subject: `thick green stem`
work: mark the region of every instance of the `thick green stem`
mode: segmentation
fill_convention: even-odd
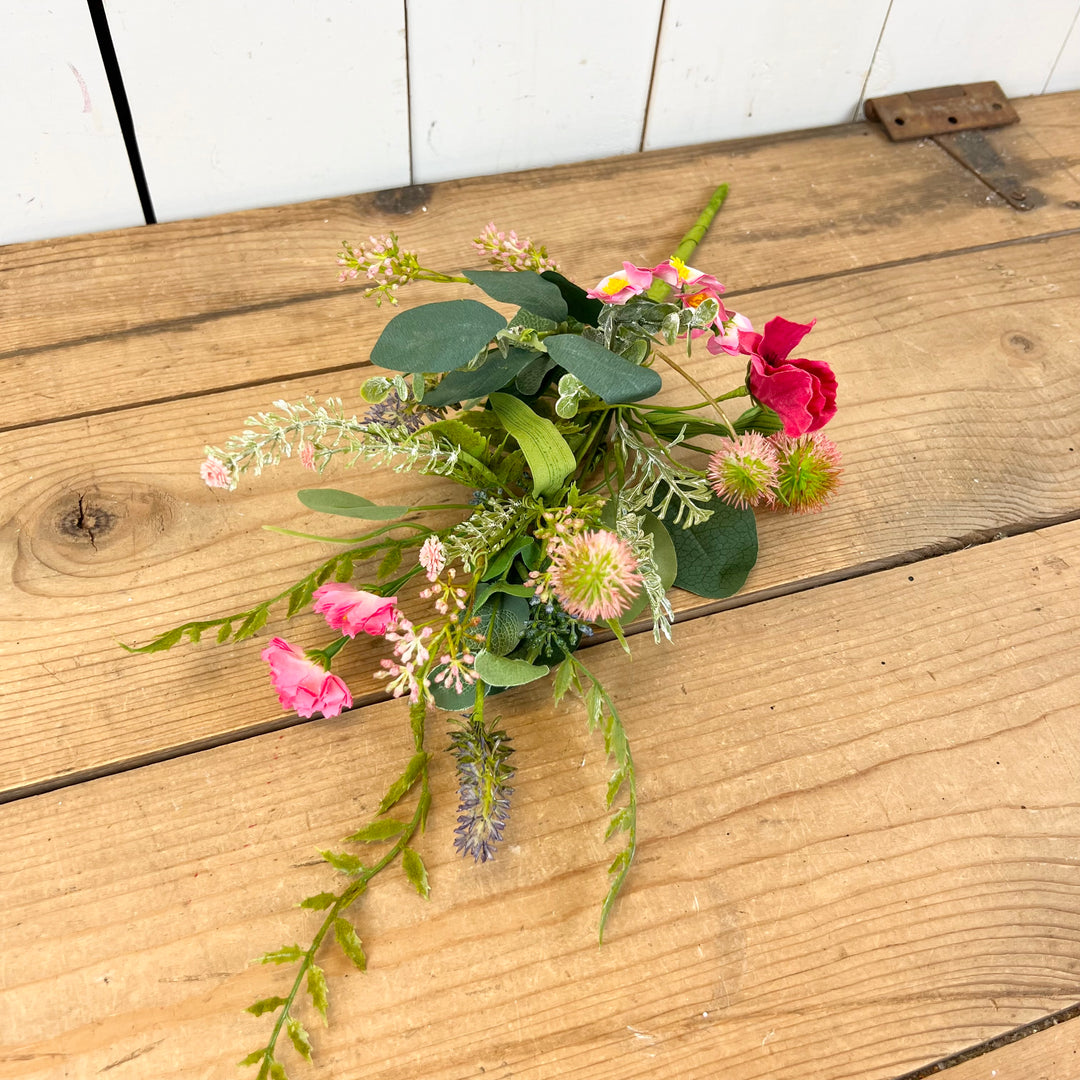
[[[722,183],[715,190],[709,202],[692,227],[684,236],[673,256],[685,262],[692,254],[705,235],[713,219],[728,195],[729,187],[727,183]],[[671,286],[657,278],[647,292],[648,298],[657,302],[664,302],[671,293]]]

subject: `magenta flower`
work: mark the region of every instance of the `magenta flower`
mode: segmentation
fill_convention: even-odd
[[[282,707],[296,712],[299,716],[307,718],[318,712],[327,717],[333,717],[352,705],[351,694],[343,681],[307,657],[302,650],[275,636],[261,654],[261,658],[269,664],[272,681]]]
[[[587,296],[614,304],[623,304],[632,297],[645,292],[653,282],[653,269],[643,268],[624,261],[622,273],[614,273],[602,279],[594,289],[587,292]]]
[[[830,367],[825,362],[802,359],[789,359],[790,354],[815,324],[800,324],[778,317],[766,323],[763,334],[740,332],[740,351],[750,357],[748,384],[750,392],[757,401],[775,411],[783,422],[785,434],[792,437],[819,430],[835,415],[837,381]]]
[[[614,619],[628,609],[640,590],[642,579],[637,570],[637,563],[627,544],[612,533],[604,530],[584,532],[563,544],[553,560],[549,574],[551,588],[565,611],[577,618],[592,622]]]
[[[329,625],[346,636],[353,637],[360,632],[375,636],[384,634],[396,618],[396,596],[387,598],[363,591],[344,583],[327,583],[314,591],[314,611],[324,614]]]
[[[771,504],[775,499],[773,488],[777,480],[778,458],[774,445],[758,432],[745,432],[736,439],[724,436],[710,459],[707,471],[710,485],[721,500],[739,509],[762,504]]]

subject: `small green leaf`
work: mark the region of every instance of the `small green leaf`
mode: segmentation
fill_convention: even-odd
[[[673,502],[665,516],[669,534],[677,555],[678,570],[674,585],[702,597],[720,598],[732,595],[742,587],[757,558],[758,545],[754,512],[750,509],[739,510],[714,497],[707,504],[713,515],[698,525],[683,528],[672,522],[677,509]]]
[[[592,326],[597,326],[603,304],[600,300],[589,297],[584,289],[572,282],[556,271],[548,270],[541,273],[541,277],[557,286],[567,305],[569,315],[579,322]]]
[[[506,394],[493,392],[489,396],[489,402],[508,432],[516,439],[528,462],[533,478],[532,496],[551,493],[557,490],[577,466],[575,455],[552,421],[535,413],[524,401]]]
[[[345,954],[360,971],[366,970],[366,958],[361,941],[351,923],[347,919],[339,918],[334,921],[335,938]]]
[[[279,996],[272,996],[258,1001],[247,1007],[246,1011],[257,1017],[276,1010],[287,1003],[287,999]]]
[[[485,683],[494,687],[505,687],[523,685],[544,677],[551,671],[547,666],[531,664],[524,660],[496,656],[482,649],[476,655],[474,667],[478,677]]]
[[[446,711],[461,713],[471,711],[475,705],[476,693],[475,686],[463,683],[461,692],[456,691],[454,687],[439,681],[439,676],[447,669],[448,665],[438,664],[431,669],[431,685],[430,689],[433,702],[437,708]]]
[[[306,1061],[311,1062],[311,1044],[308,1034],[298,1019],[290,1017],[286,1024],[288,1035],[295,1049]]]
[[[511,330],[516,326],[541,332],[555,332],[558,327],[558,322],[552,319],[546,318],[529,311],[522,307],[509,321],[509,326]]]
[[[564,368],[573,374],[593,392],[609,404],[629,403],[653,396],[660,391],[662,384],[661,376],[652,369],[631,363],[598,343],[574,334],[562,334],[549,337],[545,342],[552,357]]]
[[[411,506],[379,506],[364,498],[353,493],[331,489],[300,489],[297,493],[298,500],[306,507],[319,512],[374,521],[385,521],[397,519],[410,512]]]
[[[431,408],[482,398],[492,391],[501,389],[513,381],[517,375],[532,363],[536,353],[512,347],[505,357],[498,353],[491,354],[479,367],[466,371],[452,371],[435,387],[428,392],[424,403]]]
[[[382,579],[389,576],[401,564],[402,558],[402,551],[400,547],[395,546],[388,549],[379,564],[377,572],[377,579]]]
[[[488,439],[471,426],[457,419],[444,419],[424,426],[417,434],[422,432],[434,434],[457,446],[467,454],[484,462],[488,451]]]
[[[280,1063],[275,1060],[270,1064],[269,1075],[271,1080],[289,1080],[285,1069]]]
[[[557,705],[569,688],[572,682],[574,673],[573,661],[568,657],[558,665],[553,685],[553,695],[554,701]]]
[[[301,960],[304,956],[304,952],[299,945],[294,944],[290,946],[285,946],[275,951],[269,952],[260,957],[257,962],[264,964],[272,963],[277,964],[281,964],[293,962]]]
[[[218,631],[217,637],[217,641],[219,644],[227,641],[231,634],[232,630],[231,624],[226,622],[222,624]]]
[[[299,905],[301,908],[313,910],[325,910],[334,904],[338,898],[334,893],[326,892],[322,892],[309,897],[301,901]]]
[[[735,420],[733,425],[738,433],[743,433],[747,431],[755,431],[767,435],[783,432],[783,422],[775,412],[766,406],[759,404],[745,411]]]
[[[246,1066],[251,1066],[259,1063],[264,1057],[266,1052],[265,1048],[261,1048],[248,1055],[237,1064],[241,1067]]]
[[[370,353],[372,363],[384,368],[412,373],[437,373],[448,372],[468,364],[493,340],[497,332],[507,326],[505,318],[489,307],[470,298],[422,305],[400,313],[390,320]]]
[[[416,889],[419,895],[425,898],[429,898],[430,890],[426,868],[419,854],[413,849],[406,847],[402,853],[402,866],[408,880]]]
[[[509,594],[497,585],[476,614],[480,621],[475,634],[484,641],[486,651],[498,657],[506,656],[517,646],[523,636],[530,617],[530,605],[525,596]],[[506,590],[514,587],[507,585]]]
[[[345,838],[346,842],[365,843],[384,841],[400,835],[407,827],[406,823],[393,819],[379,819],[367,825]]]
[[[321,1015],[325,1024],[327,1019],[328,997],[327,985],[324,972],[319,966],[312,964],[309,968],[307,978],[307,990],[316,1009]]]
[[[379,806],[377,813],[382,814],[394,806],[410,789],[421,774],[428,759],[427,753],[422,751],[414,755],[399,778],[391,785]]]
[[[558,323],[566,318],[568,309],[558,285],[532,271],[507,272],[503,271],[469,270],[462,274],[492,298],[500,302],[516,304],[530,312]]]
[[[548,373],[558,365],[550,355],[541,354],[531,361],[518,375],[515,381],[515,387],[518,392],[526,396],[532,396],[538,393]]]
[[[318,852],[322,858],[336,870],[351,875],[360,874],[364,869],[362,862],[357,856],[347,852],[336,853],[326,850]]]

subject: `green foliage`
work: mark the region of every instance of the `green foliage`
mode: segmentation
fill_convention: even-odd
[[[366,970],[367,960],[360,939],[353,926],[347,919],[337,918],[334,922],[334,928],[335,938],[342,950],[358,970],[362,971]]]
[[[426,899],[430,894],[430,888],[426,868],[419,854],[413,849],[406,847],[402,853],[402,866],[408,880],[414,887],[420,896]]]
[[[532,271],[507,272],[503,271],[469,270],[462,274],[493,299],[502,302],[516,304],[534,314],[558,323],[566,318],[568,307],[557,284]]]
[[[481,352],[507,324],[505,318],[492,309],[475,300],[463,299],[426,304],[399,313],[387,324],[371,352],[371,362],[383,368],[412,373],[443,373],[465,366]]]
[[[741,588],[756,561],[758,548],[755,517],[751,509],[739,510],[712,496],[708,505],[712,512],[711,517],[700,523],[682,529],[674,524],[671,509],[665,517],[670,537],[677,555],[678,569],[675,585],[703,597],[720,598],[732,595]]]
[[[304,955],[298,944],[288,946],[284,946],[279,949],[267,953],[260,957],[258,962],[264,964],[281,964],[294,962],[301,959]]]
[[[604,306],[600,300],[588,297],[586,291],[554,270],[545,270],[540,276],[553,283],[558,287],[567,306],[568,314],[579,323],[594,326],[598,324],[599,316]]]
[[[514,595],[502,590],[514,587],[502,586],[492,586],[500,590],[491,594],[476,612],[479,622],[476,633],[484,642],[486,651],[495,656],[504,657],[516,647],[524,634],[530,611],[526,595],[531,595],[531,589],[524,595]],[[521,586],[522,591],[528,587]]]
[[[575,455],[566,441],[551,421],[539,415],[518,398],[502,393],[492,393],[488,396],[493,409],[506,429],[517,441],[526,459],[533,478],[532,493],[534,497],[555,492],[578,466]]]
[[[575,376],[596,395],[609,404],[629,403],[653,396],[662,388],[661,376],[653,370],[630,362],[598,343],[573,334],[559,334],[548,338],[545,343],[551,356],[564,368]]]
[[[310,962],[307,973],[307,991],[311,998],[313,1005],[323,1018],[324,1024],[327,1022],[328,990],[325,974],[319,965]]]
[[[426,776],[426,771],[428,760],[428,753],[419,750],[410,760],[400,777],[395,780],[380,803],[377,813],[383,814],[396,805],[422,775]]]
[[[347,837],[346,842],[363,843],[373,843],[395,838],[406,830],[408,823],[392,819],[385,818],[375,820]]]
[[[534,361],[536,354],[524,349],[510,348],[504,356],[497,352],[490,353],[485,361],[474,369],[450,371],[442,381],[425,395],[425,405],[434,408],[479,399],[491,392],[507,386]]]
[[[784,431],[783,422],[773,410],[761,404],[757,404],[743,412],[733,423],[736,431],[741,434],[746,431],[756,431],[766,435],[771,435]]]
[[[486,650],[480,650],[476,655],[474,667],[479,678],[486,684],[496,687],[506,687],[524,685],[546,676],[550,669],[544,665],[534,665],[525,660],[494,655]]]
[[[318,853],[327,863],[340,872],[353,876],[363,873],[365,869],[364,865],[356,855],[348,852],[334,852],[327,850],[323,850]]]
[[[324,910],[333,905],[337,899],[336,893],[322,892],[301,900],[299,907],[312,910]]]
[[[399,518],[410,512],[412,508],[407,506],[379,506],[360,496],[349,492],[332,489],[300,489],[297,493],[298,500],[306,507],[319,512],[348,517],[376,521],[387,521]]]
[[[308,1034],[298,1019],[291,1017],[286,1021],[287,1033],[295,1049],[306,1061],[311,1062],[311,1052],[312,1048]]]
[[[258,1001],[247,1007],[246,1011],[257,1017],[269,1012],[275,1011],[282,1006],[287,1004],[287,999],[279,996],[272,996]]]

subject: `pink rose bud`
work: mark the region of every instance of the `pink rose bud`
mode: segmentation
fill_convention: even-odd
[[[395,620],[397,596],[387,598],[363,591],[344,583],[326,583],[314,591],[314,610],[325,615],[328,625],[346,635],[354,638],[359,631],[374,636],[383,635]]]
[[[279,638],[273,638],[260,657],[270,665],[271,679],[283,708],[294,710],[299,716],[307,718],[318,712],[327,717],[333,717],[352,705],[351,694],[343,681],[307,657],[302,650]]]

